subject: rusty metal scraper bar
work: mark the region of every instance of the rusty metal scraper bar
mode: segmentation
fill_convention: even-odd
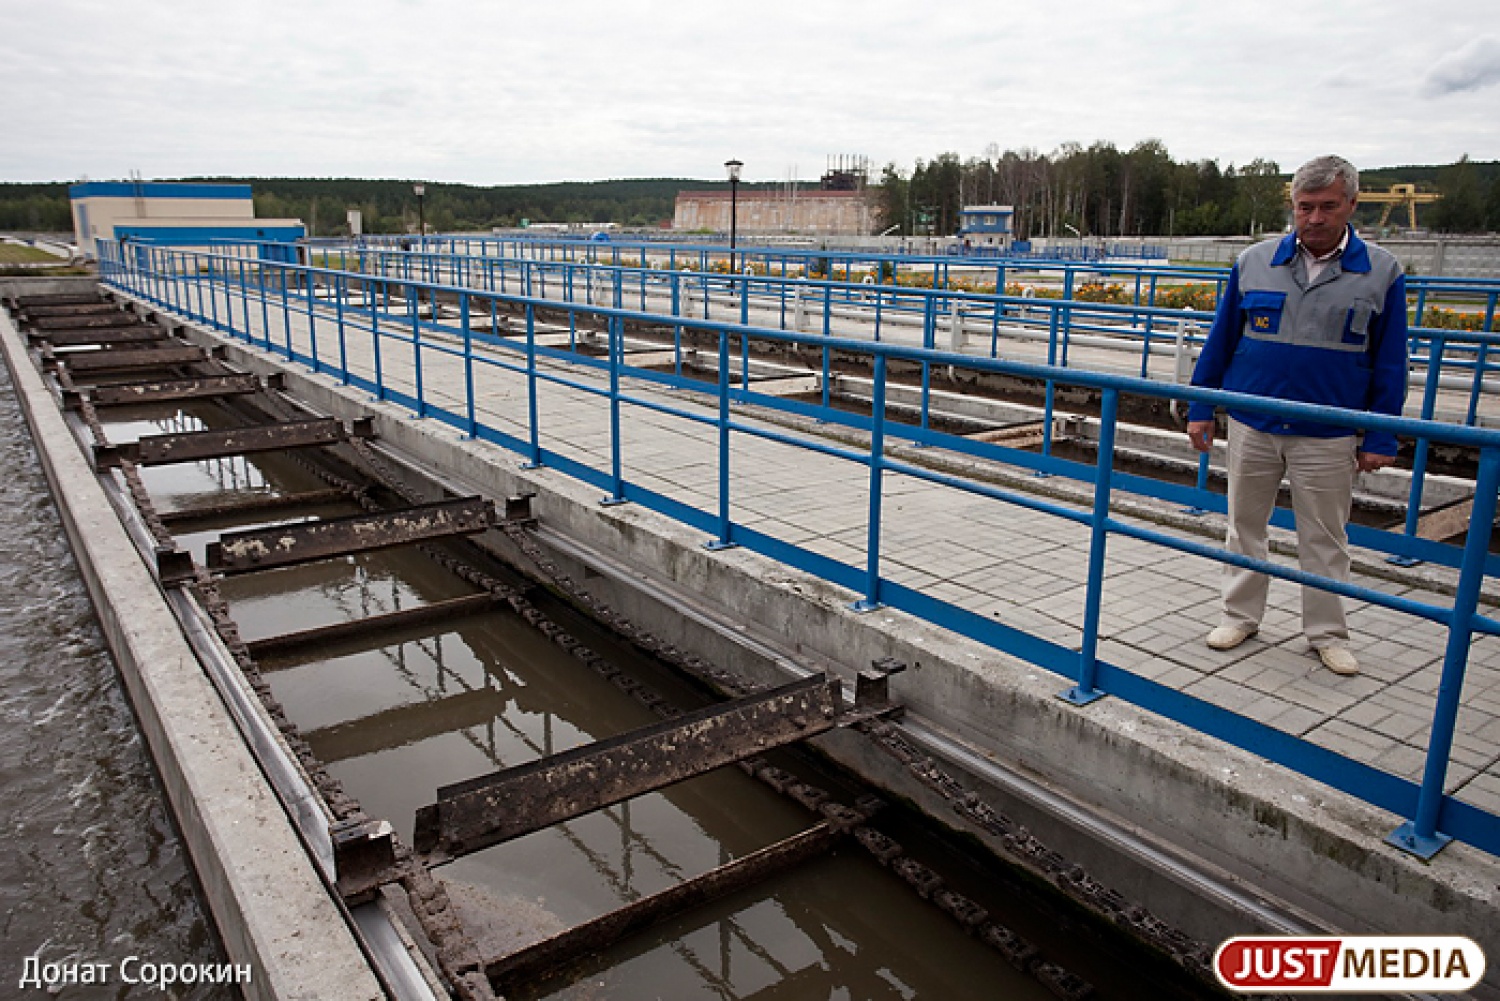
[[[27,310],[25,322],[35,330],[64,329],[78,329],[92,327],[110,327],[126,325],[140,325],[146,323],[139,316],[117,309],[107,307],[101,310],[89,310],[85,312],[52,312],[45,315],[34,315],[31,310]]]
[[[231,573],[254,571],[484,531],[494,523],[493,503],[483,498],[473,497],[416,506],[394,511],[369,514],[222,535],[218,542],[208,544],[205,561],[210,570]]]
[[[258,659],[271,655],[286,655],[302,649],[359,639],[373,647],[380,645],[390,632],[426,627],[490,610],[501,601],[496,595],[486,592],[441,601],[426,605],[266,638],[249,642],[247,646],[252,657]]]
[[[199,363],[209,360],[209,353],[200,346],[129,349],[104,348],[94,351],[83,351],[49,356],[47,360],[55,364],[64,363],[70,371],[76,373],[137,368],[154,368]]]
[[[331,445],[347,440],[350,433],[341,420],[328,418],[216,430],[209,430],[166,435],[144,436],[134,443],[94,445],[95,467],[101,469],[117,466],[122,458],[147,466],[221,458],[238,455],[292,448]],[[367,436],[372,433],[368,422],[357,422],[353,434]]]
[[[508,955],[485,961],[485,974],[500,990],[507,990],[541,976],[585,954],[596,952],[654,923],[755,884],[772,875],[826,853],[845,833],[845,829],[825,821],[810,829],[654,895],[633,902],[607,914]]]
[[[254,393],[260,388],[257,379],[252,373],[235,375],[141,382],[132,384],[92,387],[85,391],[89,399],[95,406],[113,406],[155,402],[167,402],[201,398],[210,398]],[[72,403],[67,397],[65,392],[65,402]]]
[[[836,726],[840,705],[839,682],[824,676],[812,676],[762,693],[714,706],[577,749],[438,790],[437,802],[417,810],[414,846],[434,864],[497,844],[828,730]]]
[[[70,347],[130,343],[141,344],[166,340],[169,336],[166,330],[158,326],[137,324],[104,327],[31,330],[29,336],[32,343],[48,343],[55,347]]]

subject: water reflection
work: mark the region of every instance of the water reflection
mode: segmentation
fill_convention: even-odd
[[[409,842],[416,809],[433,801],[438,788],[649,725],[659,718],[618,686],[589,669],[515,614],[501,609],[444,625],[351,636],[303,657],[264,657],[263,672],[278,700],[329,770],[372,816],[389,819]],[[535,997],[1042,998],[1047,994],[852,847],[623,943],[572,977],[538,989]],[[464,857],[438,871],[485,955],[497,956],[682,882],[804,830],[819,818],[731,766]],[[247,641],[414,608],[473,593],[472,588],[411,547],[223,578],[219,587]],[[164,508],[178,510],[249,494],[276,496],[319,489],[324,485],[290,458],[272,453],[242,459],[178,464],[142,470],[148,487]],[[214,421],[193,407],[162,419],[120,414],[110,437],[191,430]],[[305,511],[278,521],[193,526],[177,540],[197,554],[221,532],[317,516]]]

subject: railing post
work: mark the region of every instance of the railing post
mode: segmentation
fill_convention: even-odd
[[[381,310],[372,297],[371,304],[371,337],[376,399],[382,401],[386,400],[386,391],[383,381],[383,365],[380,328],[379,323]],[[384,277],[382,268],[382,276],[379,280],[382,300],[387,304],[389,299],[388,279]]]
[[[1453,608],[1421,788],[1414,818],[1393,831],[1386,839],[1390,844],[1427,860],[1453,839],[1436,831],[1473,631],[1473,626],[1496,510],[1496,495],[1500,485],[1500,448],[1482,448],[1475,487],[1474,502]]]
[[[420,319],[420,287],[414,283],[411,287],[407,296],[412,325],[411,334],[413,349],[414,379],[414,388],[417,406],[414,416],[420,419],[426,417],[426,407],[423,383]]]
[[[1421,507],[1430,442],[1424,437],[1418,439],[1412,465],[1411,484],[1408,499],[1404,534],[1409,537],[1416,536]],[[1421,420],[1431,420],[1434,412],[1446,340],[1446,336],[1435,331],[1430,340],[1428,368],[1421,411]],[[1418,561],[1408,557],[1393,556],[1388,558],[1388,562],[1403,566],[1415,565]]]
[[[1050,458],[1053,434],[1053,418],[1055,403],[1055,381],[1049,377],[1045,382],[1043,439],[1042,446],[1042,455]],[[1059,306],[1053,305],[1051,312],[1047,358],[1048,369],[1055,367],[1058,347],[1059,327],[1061,320]],[[1039,472],[1038,476],[1050,475]]]
[[[191,262],[192,272],[192,282],[189,294],[189,315],[200,323],[208,323],[208,316],[205,311],[204,298],[205,297],[203,267],[200,261],[202,256],[195,251],[185,253],[184,259]],[[196,298],[196,308],[192,305],[194,294]]]
[[[718,380],[719,410],[718,414],[719,478],[719,536],[705,543],[705,549],[716,551],[733,548],[737,545],[732,539],[732,524],[730,514],[730,428],[728,332],[720,329],[718,351]]]
[[[264,257],[260,256],[256,263],[258,295],[262,308],[262,335],[263,347],[268,351],[272,351],[272,346],[269,322],[269,302],[266,284],[266,267]]]
[[[478,428],[474,379],[474,362],[470,305],[470,294],[466,291],[461,291],[459,298],[461,330],[464,358],[465,400],[467,426],[466,437],[470,439],[477,437]]]
[[[682,323],[673,323],[673,334],[674,374],[678,379],[682,379]],[[681,287],[679,274],[675,270],[670,273],[671,314],[674,317],[681,317]],[[676,259],[674,250],[672,258]]]
[[[252,339],[251,331],[252,327],[250,313],[250,297],[246,277],[245,260],[242,255],[237,261],[237,276],[238,293],[242,302],[244,321],[244,339],[248,344]]]
[[[1476,354],[1475,371],[1465,423],[1470,426],[1476,425],[1479,400],[1483,391],[1483,381],[1488,362],[1490,340],[1485,336],[1494,334],[1497,302],[1500,298],[1500,293],[1492,292],[1488,295],[1485,315],[1478,332],[1480,340]]]
[[[542,468],[542,455],[539,439],[539,413],[537,381],[535,307],[534,303],[528,301],[525,308],[526,338],[526,361],[528,404],[528,424],[529,458],[522,468],[528,470]]]
[[[303,279],[303,285],[307,306],[308,329],[312,368],[315,373],[322,371],[322,367],[317,344],[315,315],[314,276],[310,268],[303,268],[300,272]]]
[[[822,350],[822,396],[821,405],[826,410],[831,406],[831,350],[826,344],[826,340],[831,336],[831,308],[832,288],[831,283],[825,282],[823,286],[822,325],[822,333],[825,340],[825,344]]]
[[[288,362],[294,361],[295,351],[290,320],[290,306],[288,286],[288,268],[284,264],[278,271],[284,330],[284,337]]]
[[[1085,605],[1077,685],[1058,696],[1077,706],[1087,705],[1105,695],[1096,686],[1098,637],[1107,544],[1116,421],[1118,409],[1118,389],[1108,387],[1103,394],[1091,529]]]
[[[610,448],[611,454],[611,493],[600,501],[600,505],[611,506],[625,503],[622,463],[622,449],[620,412],[620,370],[623,354],[623,319],[616,314],[608,318]],[[617,281],[615,292],[617,299],[621,294],[622,273],[618,269],[615,273]]]
[[[210,314],[208,321],[213,329],[218,330],[222,329],[218,317],[216,288],[217,282],[217,274],[214,268],[214,257],[210,254],[204,257],[207,263],[208,285],[208,295]]]
[[[342,385],[350,385],[350,376],[348,361],[346,333],[345,300],[347,289],[346,275],[340,274],[334,278],[333,286],[335,297],[335,305],[339,356],[340,380]]]
[[[935,293],[926,297],[923,326],[923,340],[922,345],[925,352],[935,350],[936,340],[937,317],[939,306],[937,297]],[[920,414],[920,426],[923,431],[930,430],[931,363],[925,356],[922,361],[922,368]]]
[[[865,596],[852,604],[851,608],[857,612],[868,612],[881,607],[879,570],[884,460],[884,423],[886,403],[886,354],[879,352],[874,355],[873,366],[872,418],[870,448],[869,504],[867,526],[867,576]]]

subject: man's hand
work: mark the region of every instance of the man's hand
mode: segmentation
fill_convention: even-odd
[[[1368,472],[1391,466],[1395,461],[1395,456],[1357,451],[1357,467],[1359,472]]]
[[[1211,452],[1216,430],[1216,422],[1212,419],[1200,421],[1190,421],[1187,425],[1187,435],[1194,448],[1201,452]]]

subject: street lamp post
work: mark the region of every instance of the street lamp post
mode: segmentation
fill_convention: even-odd
[[[737,189],[740,179],[743,163],[735,158],[725,162],[731,192],[730,249],[729,270],[732,274],[735,269],[735,254],[737,230]]]
[[[418,202],[419,220],[419,246],[425,249],[425,223],[424,204],[423,200],[425,193],[425,185],[421,183],[415,183],[413,189]]]

